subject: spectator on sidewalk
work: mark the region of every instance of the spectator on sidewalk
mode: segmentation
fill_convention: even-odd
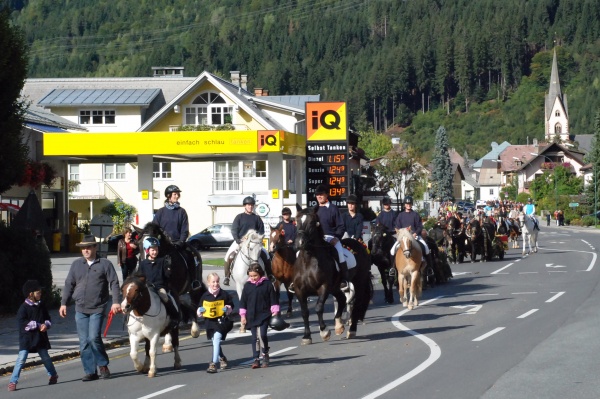
[[[59,315],[64,318],[67,314],[67,303],[72,297],[75,301],[75,317],[80,346],[80,356],[85,374],[81,381],[90,381],[98,379],[97,367],[99,367],[100,375],[104,380],[110,378],[110,372],[108,368],[109,360],[101,335],[101,329],[104,321],[106,307],[112,293],[112,303],[111,312],[115,314],[121,311],[119,300],[120,296],[118,278],[113,265],[109,260],[97,256],[97,243],[93,235],[86,235],[82,242],[75,244],[81,248],[83,257],[75,260],[72,264],[66,278],[59,311]]]
[[[42,292],[40,283],[36,280],[28,280],[23,287],[23,293],[26,299],[17,312],[17,323],[19,335],[19,353],[8,386],[8,391],[15,391],[21,371],[25,364],[29,353],[38,353],[47,371],[49,378],[49,385],[57,384],[58,376],[48,351],[51,347],[48,336],[47,331],[52,325],[50,316],[47,309],[41,301]]]
[[[138,262],[137,256],[139,252],[138,245],[133,237],[133,233],[131,227],[125,227],[123,231],[123,238],[118,241],[117,260],[118,266],[120,266],[122,271],[122,282],[124,282],[129,275],[133,273],[137,266]]]

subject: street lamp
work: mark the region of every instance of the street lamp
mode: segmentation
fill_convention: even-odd
[[[516,188],[516,194],[515,201],[516,203],[518,199],[519,189],[519,178],[518,173],[517,171]],[[512,158],[518,162],[521,162],[521,159],[513,156]]]
[[[541,156],[545,158],[550,162],[553,164],[553,176],[555,192],[555,210],[559,209],[558,208],[558,188],[556,178],[556,162],[553,161],[548,157],[542,154],[538,154],[532,152],[529,154],[537,156]]]

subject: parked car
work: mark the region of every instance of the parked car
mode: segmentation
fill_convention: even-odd
[[[198,233],[188,238],[188,243],[199,250],[214,247],[229,247],[234,241],[231,231],[232,223],[221,223],[219,224],[215,224],[210,226]]]

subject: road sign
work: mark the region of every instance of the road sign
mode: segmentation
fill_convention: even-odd
[[[569,203],[569,207],[578,207],[579,205],[579,203],[573,202],[574,203]]]

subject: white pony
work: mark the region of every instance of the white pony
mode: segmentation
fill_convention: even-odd
[[[128,278],[122,287],[123,299],[121,306],[124,312],[129,314],[127,325],[129,334],[130,346],[130,356],[134,364],[135,369],[139,372],[148,373],[148,377],[154,377],[156,373],[156,348],[161,334],[171,322],[166,310],[157,293],[150,289],[137,278]],[[165,340],[163,346],[163,352],[174,351],[174,369],[181,369],[181,360],[178,350],[179,343],[178,330],[176,329],[165,335]],[[139,344],[143,339],[145,343],[146,358],[143,364],[139,361],[137,353]]]
[[[236,290],[238,295],[238,299],[241,298],[243,288],[248,279],[248,275],[247,273],[249,266],[253,263],[259,263],[263,270],[266,268],[260,256],[263,246],[263,236],[254,230],[249,230],[244,237],[243,241],[239,244],[239,252],[236,257],[232,266],[232,272],[231,276],[236,284]]]
[[[538,249],[537,241],[538,239],[538,230],[534,228],[534,222],[531,216],[522,213],[518,216],[521,223],[523,243],[523,248],[522,255],[526,254],[526,244],[530,245],[529,246],[529,250],[527,253],[531,253],[533,248],[533,252],[537,253]]]

